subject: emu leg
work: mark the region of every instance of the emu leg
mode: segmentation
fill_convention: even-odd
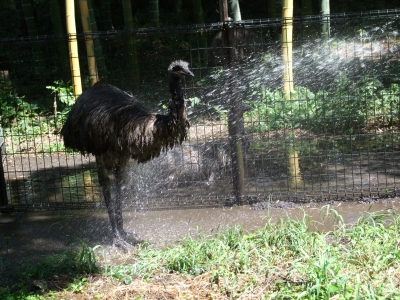
[[[122,159],[119,164],[115,171],[116,183],[116,200],[115,207],[116,225],[116,229],[120,236],[126,239],[127,233],[123,228],[122,205],[122,201],[127,195],[126,190],[127,192],[127,184],[129,183],[128,174],[128,159]]]
[[[108,175],[108,169],[105,162],[103,156],[96,156],[96,161],[98,169],[98,176],[100,185],[102,189],[108,213],[113,234],[113,245],[120,247],[124,250],[126,250],[126,246],[122,237],[117,229],[117,217],[116,210],[117,212],[116,205],[116,199],[111,197],[111,182]]]

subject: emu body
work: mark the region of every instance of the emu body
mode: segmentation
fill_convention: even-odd
[[[128,180],[128,160],[133,159],[140,163],[148,161],[177,144],[181,144],[186,137],[189,124],[186,118],[186,105],[180,82],[181,76],[195,76],[189,69],[187,62],[179,60],[172,62],[168,69],[168,77],[171,95],[168,115],[164,115],[153,113],[148,110],[127,93],[111,85],[98,83],[83,93],[77,100],[70,112],[68,118],[61,131],[65,146],[83,154],[93,154],[96,158],[99,182],[102,189],[113,233],[113,244],[125,249],[130,244],[126,241],[127,235],[123,228],[122,209],[122,201]],[[115,175],[116,187],[116,197],[111,197],[111,185],[110,174]]]

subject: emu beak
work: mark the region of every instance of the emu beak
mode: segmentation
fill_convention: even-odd
[[[189,70],[182,70],[181,73],[182,75],[194,77],[194,74]]]

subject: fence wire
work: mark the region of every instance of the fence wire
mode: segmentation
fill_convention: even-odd
[[[187,141],[150,162],[138,165],[132,162],[130,187],[132,196],[124,201],[126,206],[144,209],[229,205],[233,203],[231,151],[227,123],[227,112],[231,98],[240,99],[244,118],[239,118],[245,166],[245,203],[282,200],[302,202],[309,201],[372,199],[397,195],[399,185],[400,63],[400,10],[387,10],[332,15],[328,17],[310,16],[294,19],[293,60],[294,90],[289,101],[282,97],[281,19],[246,20],[229,24],[234,29],[237,64],[229,66],[228,50],[224,38],[225,27],[221,23],[94,33],[90,35],[77,35],[83,90],[89,87],[89,79],[85,43],[88,38],[94,41],[98,72],[102,80],[134,94],[138,101],[154,111],[165,113],[169,99],[167,76],[167,68],[171,60],[179,58],[189,61],[195,77],[185,82],[191,125],[189,137]],[[59,132],[73,100],[70,96],[71,79],[67,48],[68,36],[54,35],[0,40],[0,106],[5,152],[3,159],[7,198],[6,205],[19,209],[48,209],[93,207],[103,205],[94,156],[81,156],[64,148]],[[235,72],[235,82],[229,80],[231,72]],[[321,28],[328,23],[329,33]],[[135,50],[137,62],[132,61]]]

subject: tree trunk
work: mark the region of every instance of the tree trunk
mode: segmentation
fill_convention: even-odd
[[[85,35],[86,50],[88,63],[89,79],[90,86],[93,86],[98,80],[98,76],[96,64],[96,60],[94,50],[93,36],[91,27],[91,23],[89,14],[88,1],[86,0],[79,0],[82,25],[83,31]]]
[[[82,92],[82,88],[80,70],[79,59],[78,46],[76,36],[75,11],[74,1],[66,0],[66,14],[67,32],[69,39],[69,52],[71,72],[72,81],[75,100]]]
[[[52,15],[52,19],[54,28],[56,34],[61,35],[65,34],[65,30],[62,22],[63,20],[61,13],[61,8],[58,0],[51,0],[50,2]],[[68,50],[67,46],[63,40],[61,40],[57,42],[58,51],[59,51],[61,65],[62,79],[65,79],[70,69],[69,63]]]
[[[242,136],[239,119],[240,121],[243,116],[243,112],[240,105],[239,94],[232,92],[237,89],[238,81],[236,71],[237,66],[236,53],[235,29],[230,26],[227,26],[228,9],[227,0],[220,0],[220,16],[225,28],[224,33],[226,36],[226,44],[228,52],[229,64],[230,71],[229,74],[229,83],[231,92],[227,100],[228,112],[227,111],[229,137],[231,154],[232,168],[232,178],[235,201],[238,204],[242,204],[245,191],[245,171],[244,156],[242,144]]]
[[[123,0],[123,8],[124,14],[125,28],[128,32],[128,43],[129,59],[128,63],[129,69],[131,76],[131,80],[133,89],[136,90],[139,86],[139,79],[140,81],[139,72],[138,59],[136,46],[136,42],[132,32],[131,32],[134,28],[133,22],[132,9],[130,0]]]

